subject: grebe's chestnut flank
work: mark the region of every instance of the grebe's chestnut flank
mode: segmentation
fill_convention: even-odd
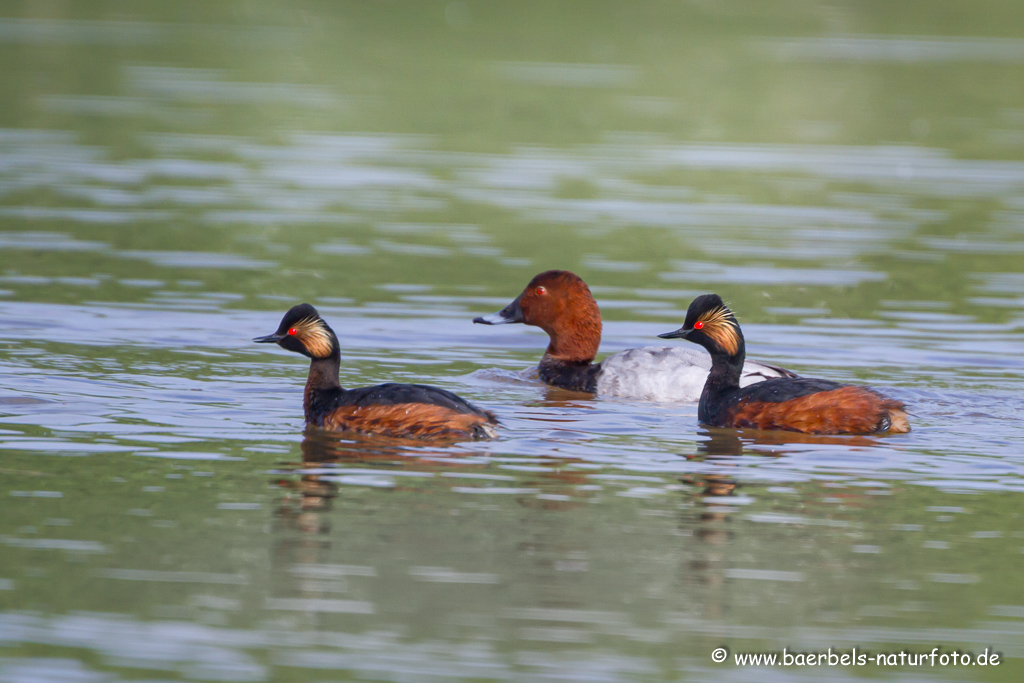
[[[538,274],[514,301],[497,313],[475,318],[474,323],[493,325],[519,323],[540,327],[549,335],[550,343],[538,367],[541,380],[550,385],[571,390],[645,400],[676,401],[697,401],[711,368],[711,358],[699,350],[674,347],[648,347],[631,349],[611,355],[599,363],[593,363],[601,340],[602,325],[599,308],[586,283],[577,275],[568,271],[552,270]],[[741,385],[745,386],[771,378],[796,376],[788,370],[748,360],[741,374]]]
[[[708,426],[793,431],[814,434],[843,434],[904,433],[910,430],[904,403],[884,396],[869,388],[810,378],[778,378],[745,387],[739,385],[745,354],[744,338],[734,315],[717,294],[707,294],[696,298],[689,307],[684,325],[678,330],[657,336],[664,338],[683,338],[704,347],[711,355],[712,367],[699,400],[698,419]]]
[[[391,383],[351,389],[342,388],[339,381],[340,347],[336,336],[314,307],[308,304],[300,304],[288,310],[274,334],[252,339],[258,343],[275,343],[287,350],[307,356],[311,361],[303,402],[307,426],[342,432],[349,431],[397,437],[434,439],[487,439],[496,437],[497,418],[491,413],[477,407],[453,393],[433,386]]]

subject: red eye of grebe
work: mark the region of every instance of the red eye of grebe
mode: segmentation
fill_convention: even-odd
[[[540,286],[535,289],[536,294],[541,295],[545,295],[547,292],[546,288],[542,286]]]
[[[292,336],[296,335],[298,331],[295,327],[289,329],[287,335]]]
[[[694,323],[693,329],[699,330],[703,328],[704,326],[704,322],[699,320]]]

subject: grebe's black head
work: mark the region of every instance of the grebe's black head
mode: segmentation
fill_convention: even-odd
[[[338,354],[339,350],[337,339],[333,331],[321,317],[318,312],[312,305],[304,303],[293,307],[285,314],[276,332],[270,335],[254,338],[253,341],[259,343],[275,343],[287,350],[302,354],[313,359],[323,359]]]
[[[723,354],[734,357],[743,350],[743,337],[734,315],[717,294],[706,294],[698,297],[690,304],[684,325],[678,330],[658,335],[661,338],[684,338],[705,347],[712,354]]]

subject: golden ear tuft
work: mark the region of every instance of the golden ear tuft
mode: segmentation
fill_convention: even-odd
[[[699,317],[698,321],[704,323],[701,331],[709,337],[729,355],[735,355],[739,349],[739,339],[736,320],[734,316],[728,307],[720,306],[706,312]]]
[[[296,338],[304,345],[311,355],[317,358],[325,358],[331,355],[333,347],[331,336],[320,320],[316,318],[307,318],[292,326],[297,329]]]

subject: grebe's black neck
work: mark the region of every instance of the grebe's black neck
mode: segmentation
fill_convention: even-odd
[[[329,356],[322,358],[315,358],[311,360],[309,373],[305,387],[303,403],[306,421],[310,423],[319,424],[320,419],[333,405],[336,396],[345,390],[340,385],[339,375],[340,367],[340,354],[337,345]]]
[[[714,407],[718,405],[724,396],[740,388],[740,379],[745,359],[745,345],[740,333],[737,353],[729,354],[719,349],[712,350],[706,346],[711,354],[712,366],[702,392],[698,408],[698,418],[705,423],[712,424],[711,414],[715,412]]]
[[[739,388],[739,384],[745,359],[745,342],[741,332],[737,326],[735,333],[737,341],[735,353],[729,353],[712,343],[704,343],[700,344],[708,350],[712,360],[712,366],[709,375],[709,384],[713,379],[715,385],[724,388]]]

